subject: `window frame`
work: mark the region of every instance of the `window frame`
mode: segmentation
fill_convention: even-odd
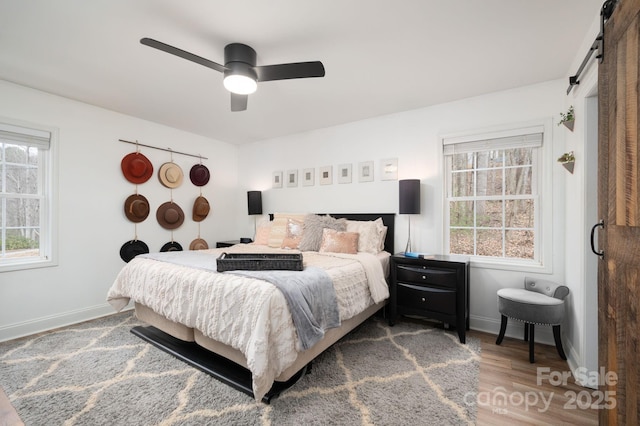
[[[450,155],[445,154],[445,146],[459,143],[479,141],[497,138],[538,133],[542,132],[542,144],[534,153],[533,165],[532,188],[537,186],[537,193],[534,197],[534,232],[536,244],[534,248],[534,260],[524,259],[468,255],[474,267],[515,271],[541,273],[551,273],[553,269],[552,261],[553,257],[553,212],[552,207],[553,193],[551,164],[553,164],[552,153],[552,119],[546,119],[520,123],[510,124],[484,129],[445,134],[440,137],[442,153],[443,191],[442,195],[443,201],[443,253],[450,254],[450,209],[449,188],[452,183],[452,160]]]
[[[16,258],[8,260],[0,259],[0,273],[46,267],[58,266],[58,254],[57,245],[58,237],[57,214],[57,190],[58,186],[57,175],[57,164],[58,128],[14,119],[0,116],[0,126],[5,129],[21,133],[20,129],[24,129],[23,134],[28,135],[30,130],[49,133],[49,149],[38,149],[40,163],[38,167],[39,185],[41,193],[35,197],[31,196],[26,198],[40,198],[42,202],[40,208],[40,236],[39,245],[40,255],[26,258]]]

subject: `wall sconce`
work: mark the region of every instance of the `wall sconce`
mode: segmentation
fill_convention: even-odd
[[[420,214],[420,179],[407,179],[399,181],[399,214]],[[408,238],[405,253],[409,253],[412,251],[411,246],[411,238],[410,215],[408,221]]]

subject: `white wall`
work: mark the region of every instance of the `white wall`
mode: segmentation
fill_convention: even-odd
[[[570,321],[575,326],[567,330],[569,366],[574,370],[581,367],[594,372],[598,370],[597,267],[603,261],[591,252],[589,237],[591,227],[597,222],[597,162],[598,146],[597,88],[598,78],[596,53],[593,53],[590,61],[581,74],[579,79],[580,83],[564,98],[564,110],[573,105],[575,110],[576,121],[573,133],[566,130],[565,151],[574,151],[576,161],[573,175],[566,176],[566,211],[564,233],[566,243],[566,259],[567,269],[564,281],[571,290],[571,300]],[[600,30],[600,15],[596,12],[591,26],[567,73],[573,76],[584,59]],[[567,78],[565,89],[569,86]]]
[[[332,165],[335,171],[339,164],[352,163],[355,172],[360,161],[374,160],[378,164],[381,159],[398,157],[399,169],[398,178],[420,178],[422,183],[422,214],[412,216],[412,244],[415,251],[438,253],[443,252],[443,184],[441,134],[554,118],[555,122],[564,107],[565,82],[558,80],[445,104],[256,143],[239,148],[242,161],[239,184],[245,189],[263,190],[264,212],[398,212],[398,181],[381,181],[377,167],[374,183],[357,183],[357,172],[350,184],[334,184],[325,186],[318,185],[306,187],[271,189],[271,176],[274,171],[305,168]],[[525,273],[472,267],[471,276],[471,327],[497,333],[500,317],[497,308],[496,291],[503,287],[522,287]],[[564,150],[564,130],[552,125],[552,139],[544,141],[550,152],[543,167],[553,180],[553,192],[544,199],[553,209],[553,239],[553,270],[544,278],[561,281],[565,278],[564,262],[565,250],[562,230],[564,226],[564,182],[568,174],[555,160]],[[399,214],[396,218],[396,250],[401,251],[407,239],[407,217]],[[537,336],[542,341],[553,342],[550,331],[541,329]],[[516,324],[508,328],[508,334],[522,336],[522,327]],[[249,233],[254,225],[247,219],[245,233]]]
[[[224,143],[9,83],[0,80],[0,116],[59,128],[58,164],[56,168],[59,183],[58,202],[58,266],[46,268],[0,273],[0,341],[14,337],[114,312],[106,302],[106,292],[124,263],[119,256],[120,246],[134,237],[134,224],[126,219],[123,212],[124,199],[135,191],[135,186],[127,181],[121,173],[120,162],[126,154],[135,150],[135,146],[119,142],[123,139],[200,155],[210,158],[202,162],[211,170],[212,178],[203,189],[203,194],[211,203],[212,212],[201,224],[201,236],[212,245],[217,241],[236,237],[237,232],[228,226],[236,215],[235,203],[228,201],[237,197],[237,147]],[[170,191],[160,184],[155,174],[161,164],[171,159],[168,152],[142,148],[141,152],[151,160],[155,169],[153,178],[139,186],[139,192],[149,199],[152,210],[148,218],[138,225],[137,237],[148,244],[152,253],[171,240],[171,233],[159,226],[155,218],[155,209],[170,198]],[[186,249],[198,233],[197,224],[191,220],[193,200],[199,195],[199,189],[190,182],[188,172],[197,159],[174,154],[174,161],[181,166],[185,174],[183,185],[173,191],[173,198],[185,211],[185,221],[172,237]]]

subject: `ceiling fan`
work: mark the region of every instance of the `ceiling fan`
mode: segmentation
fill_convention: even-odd
[[[280,64],[260,66],[256,65],[256,51],[249,46],[239,43],[231,43],[224,47],[224,66],[217,63],[181,49],[150,38],[141,38],[140,43],[163,51],[224,73],[224,87],[231,92],[231,111],[244,111],[247,107],[248,95],[256,91],[258,82],[313,77],[324,77],[325,71],[322,62],[318,61]]]

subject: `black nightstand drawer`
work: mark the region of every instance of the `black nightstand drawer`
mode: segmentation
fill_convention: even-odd
[[[421,266],[398,265],[397,270],[397,280],[400,281],[418,284],[418,283],[448,287],[455,289],[458,283],[456,270],[450,269],[444,269]]]
[[[424,287],[402,283],[398,283],[397,288],[397,301],[398,305],[416,309],[442,313],[452,315],[456,315],[456,291]]]

